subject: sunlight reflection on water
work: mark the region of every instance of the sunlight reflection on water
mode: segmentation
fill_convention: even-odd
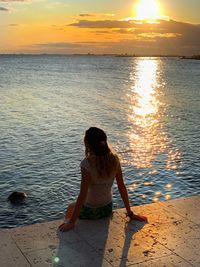
[[[167,170],[175,170],[181,161],[181,153],[177,148],[175,151],[171,145],[171,141],[163,129],[162,123],[160,120],[163,111],[162,107],[162,103],[159,97],[160,93],[160,89],[163,85],[162,80],[160,77],[160,64],[159,60],[142,58],[137,60],[136,68],[130,74],[130,78],[132,81],[132,85],[127,95],[129,99],[130,103],[128,116],[128,120],[131,126],[128,132],[128,136],[131,152],[131,156],[128,163],[139,169],[145,169],[150,168],[149,173],[152,177],[158,173],[157,167],[154,160],[163,153],[165,155],[166,167]],[[157,191],[151,200],[156,203],[162,195],[162,192]],[[153,181],[149,180],[143,182],[142,186],[148,187],[154,185]],[[164,188],[169,190],[172,188],[172,184],[167,184]],[[132,190],[136,187],[134,182],[128,189]],[[169,191],[165,196],[165,199],[170,199]],[[144,199],[147,197],[143,194],[140,196]]]
[[[134,166],[141,168],[146,168],[152,166],[152,161],[158,153],[162,152],[165,150],[168,140],[167,136],[164,132],[160,131],[159,115],[160,109],[160,103],[158,99],[159,89],[160,84],[159,83],[158,74],[159,62],[156,60],[152,60],[142,59],[138,60],[136,70],[136,79],[134,76],[133,82],[135,81],[131,88],[129,93],[129,97],[131,102],[130,109],[130,114],[128,114],[129,121],[132,125],[132,129],[128,133],[129,137],[130,145],[132,149],[133,161]],[[130,77],[134,75],[133,73],[130,73]]]

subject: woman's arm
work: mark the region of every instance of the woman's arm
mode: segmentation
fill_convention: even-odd
[[[120,164],[118,170],[118,171],[116,175],[116,179],[119,191],[125,206],[127,211],[127,215],[131,220],[133,219],[138,220],[143,222],[147,222],[147,217],[140,215],[138,215],[134,214],[130,207],[128,195],[126,187],[124,183],[121,167]]]
[[[128,214],[132,212],[130,207],[128,195],[126,187],[124,183],[123,176],[121,168],[121,167],[119,164],[118,170],[116,175],[116,179],[118,187],[118,189],[122,198],[123,201]]]
[[[80,192],[75,205],[73,212],[71,217],[67,223],[64,223],[59,226],[60,231],[67,231],[75,227],[75,223],[79,215],[81,207],[82,207],[85,201],[87,195],[90,179],[90,174],[85,168],[81,167],[81,176],[82,176],[80,188]]]

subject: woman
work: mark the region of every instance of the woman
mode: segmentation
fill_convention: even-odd
[[[131,219],[135,219],[141,221],[147,221],[147,217],[134,214],[131,210],[128,197],[127,190],[124,183],[120,162],[118,157],[110,148],[107,143],[107,137],[104,131],[95,127],[91,127],[86,131],[84,139],[85,147],[85,157],[81,163],[81,181],[80,192],[76,202],[69,205],[65,217],[65,222],[59,226],[60,231],[68,231],[74,228],[77,218],[84,219],[98,219],[112,215],[112,194],[111,190],[114,180],[116,179],[119,191],[125,206],[128,215]]]

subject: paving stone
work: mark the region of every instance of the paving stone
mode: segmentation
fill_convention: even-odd
[[[11,237],[8,231],[2,230],[0,232],[0,266],[3,267],[17,267],[15,266],[24,267],[29,267],[31,266],[24,256],[23,255],[20,250],[16,245],[14,241]]]
[[[61,242],[58,248],[50,247],[46,249],[31,251],[25,253],[25,255],[28,259],[33,267],[53,267],[51,266],[58,267],[86,267],[90,266],[95,267],[111,267],[113,266],[103,259],[102,255],[100,255],[92,248],[84,242],[75,243],[66,245]]]
[[[199,206],[198,208],[200,197],[192,197],[192,199],[190,198],[179,199],[161,203],[152,204],[136,207],[134,209],[136,213],[140,213],[145,215],[148,217],[149,223],[144,225],[142,231],[153,238],[155,241],[160,243],[170,250],[176,252],[180,256],[186,259],[187,261],[196,266],[200,266],[199,245],[200,247],[200,227],[196,224],[195,224],[190,221],[195,209],[198,213]],[[135,225],[137,228],[138,222],[132,220],[131,224]],[[122,214],[124,210],[117,210],[118,214]],[[184,214],[184,211],[187,211],[187,216],[183,217],[182,215]],[[194,215],[197,219],[199,215]],[[182,209],[183,213],[181,214]]]
[[[186,260],[195,266],[200,266],[200,256],[199,252],[200,240],[200,227],[197,225],[189,221],[182,218],[182,220],[175,220],[171,223],[165,224],[158,224],[154,226],[144,229],[144,233],[145,232],[155,240],[155,242],[158,242]]]
[[[59,221],[55,221],[46,223],[36,224],[29,226],[22,227],[16,228],[11,230],[11,233],[12,237],[20,248],[24,252],[28,250],[41,249],[46,248],[49,246],[58,246],[60,241],[61,237],[66,244],[71,243],[76,243],[82,240],[80,238],[73,230],[67,233],[62,234],[58,231],[57,230],[58,226],[63,222],[60,219]]]
[[[161,202],[161,204],[166,210],[170,210],[175,212],[181,216],[186,218],[193,222],[194,223],[200,225],[200,196],[192,196],[194,197],[186,198],[182,198],[164,202]]]

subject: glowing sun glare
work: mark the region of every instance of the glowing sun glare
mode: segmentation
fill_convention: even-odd
[[[156,1],[157,0],[140,0],[136,8],[136,19],[141,20],[152,20],[159,19],[160,16],[159,15],[160,12],[159,7]]]

